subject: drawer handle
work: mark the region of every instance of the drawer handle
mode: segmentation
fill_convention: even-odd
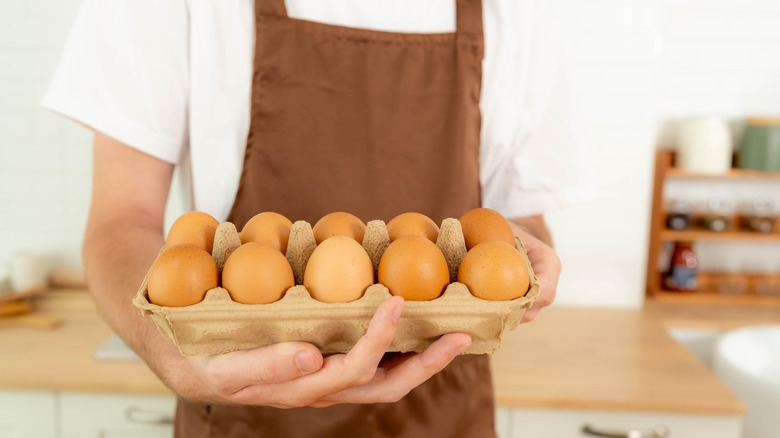
[[[148,425],[173,425],[173,416],[167,413],[158,412],[145,410],[134,406],[126,408],[125,414],[125,418],[130,422]]]
[[[591,436],[607,438],[665,438],[669,436],[669,429],[665,426],[661,425],[657,426],[651,431],[646,431],[644,432],[638,429],[630,429],[626,431],[611,431],[599,430],[588,424],[582,426],[582,433],[588,436]]]

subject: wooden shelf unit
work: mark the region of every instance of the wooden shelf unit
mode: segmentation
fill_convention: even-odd
[[[691,172],[677,168],[669,167],[666,173],[667,177],[686,179],[706,179],[729,180],[780,180],[780,172],[767,172],[739,169],[732,169],[726,173],[720,174],[714,174]],[[663,153],[674,155],[672,151],[659,151]]]
[[[739,305],[743,304],[762,305],[780,306],[780,300],[775,296],[765,296],[748,294],[746,295],[725,295],[716,293],[692,292],[678,292],[674,291],[658,290],[652,295],[652,299],[658,302],[689,304],[718,304]]]
[[[747,231],[731,231],[717,232],[693,229],[687,230],[675,230],[663,228],[659,232],[659,236],[662,241],[697,241],[701,240],[712,241],[721,241],[734,242],[739,241],[765,243],[780,243],[780,233],[776,232],[770,233],[762,233]]]
[[[780,172],[760,172],[735,169],[720,175],[692,173],[674,167],[674,151],[660,150],[656,154],[656,162],[653,188],[650,239],[648,247],[646,290],[647,297],[661,302],[723,304],[755,304],[780,306],[780,294],[765,295],[759,293],[759,283],[771,284],[770,289],[774,290],[780,282],[780,273],[761,275],[737,273],[732,274],[699,272],[699,290],[691,292],[682,292],[666,290],[662,284],[663,274],[658,265],[659,258],[665,242],[686,241],[742,242],[771,244],[780,245],[780,216],[776,220],[774,233],[760,233],[738,229],[734,221],[728,230],[721,232],[710,231],[693,227],[685,230],[675,230],[666,228],[666,216],[664,191],[665,183],[668,179],[678,178],[695,179],[713,179],[729,181],[746,180],[767,180],[780,182]],[[729,277],[739,283],[749,285],[740,293],[721,293],[718,289],[717,283],[725,281]]]

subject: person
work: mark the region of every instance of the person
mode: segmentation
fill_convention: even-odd
[[[401,298],[391,298],[378,308],[365,335],[349,353],[323,357],[315,346],[297,341],[209,357],[183,357],[169,339],[131,306],[131,299],[163,243],[165,207],[175,166],[181,167],[190,207],[242,226],[253,214],[268,210],[311,222],[331,211],[348,211],[365,220],[390,218],[405,211],[418,211],[439,222],[481,205],[503,212],[525,244],[541,285],[539,298],[524,318],[530,320],[554,299],[560,266],[542,213],[587,196],[588,191],[570,129],[560,52],[552,13],[542,0],[302,0],[170,1],[85,0],[43,104],[94,129],[93,192],[83,249],[89,287],[106,321],[179,397],[175,435],[182,437],[229,436],[492,436],[494,408],[488,357],[462,354],[472,340],[463,333],[446,334],[420,355],[385,355],[404,307]]]

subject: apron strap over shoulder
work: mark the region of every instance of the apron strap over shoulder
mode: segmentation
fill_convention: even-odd
[[[482,0],[457,0],[457,4],[456,15],[457,15],[456,30],[459,33],[464,33],[477,35],[481,38],[483,34],[483,10]]]
[[[285,0],[255,0],[255,12],[257,16],[269,16],[288,17],[287,11],[286,9]]]

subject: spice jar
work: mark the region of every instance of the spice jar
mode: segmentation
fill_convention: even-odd
[[[668,213],[666,219],[666,226],[668,229],[679,230],[683,230],[689,228],[691,224],[693,216],[692,213],[692,206],[687,202],[680,200],[673,200],[668,207]]]
[[[676,242],[672,254],[669,267],[664,277],[664,284],[667,289],[681,291],[693,291],[697,289],[697,276],[698,260],[693,248],[692,242]]]
[[[742,223],[743,227],[751,231],[763,233],[770,233],[774,231],[774,225],[775,221],[774,214],[774,205],[769,201],[761,199],[757,199],[750,204],[744,211],[742,217]]]
[[[724,200],[716,198],[711,198],[707,203],[706,209],[702,217],[702,224],[705,229],[716,232],[722,232],[728,230],[730,227],[733,214],[733,208],[732,204]]]

